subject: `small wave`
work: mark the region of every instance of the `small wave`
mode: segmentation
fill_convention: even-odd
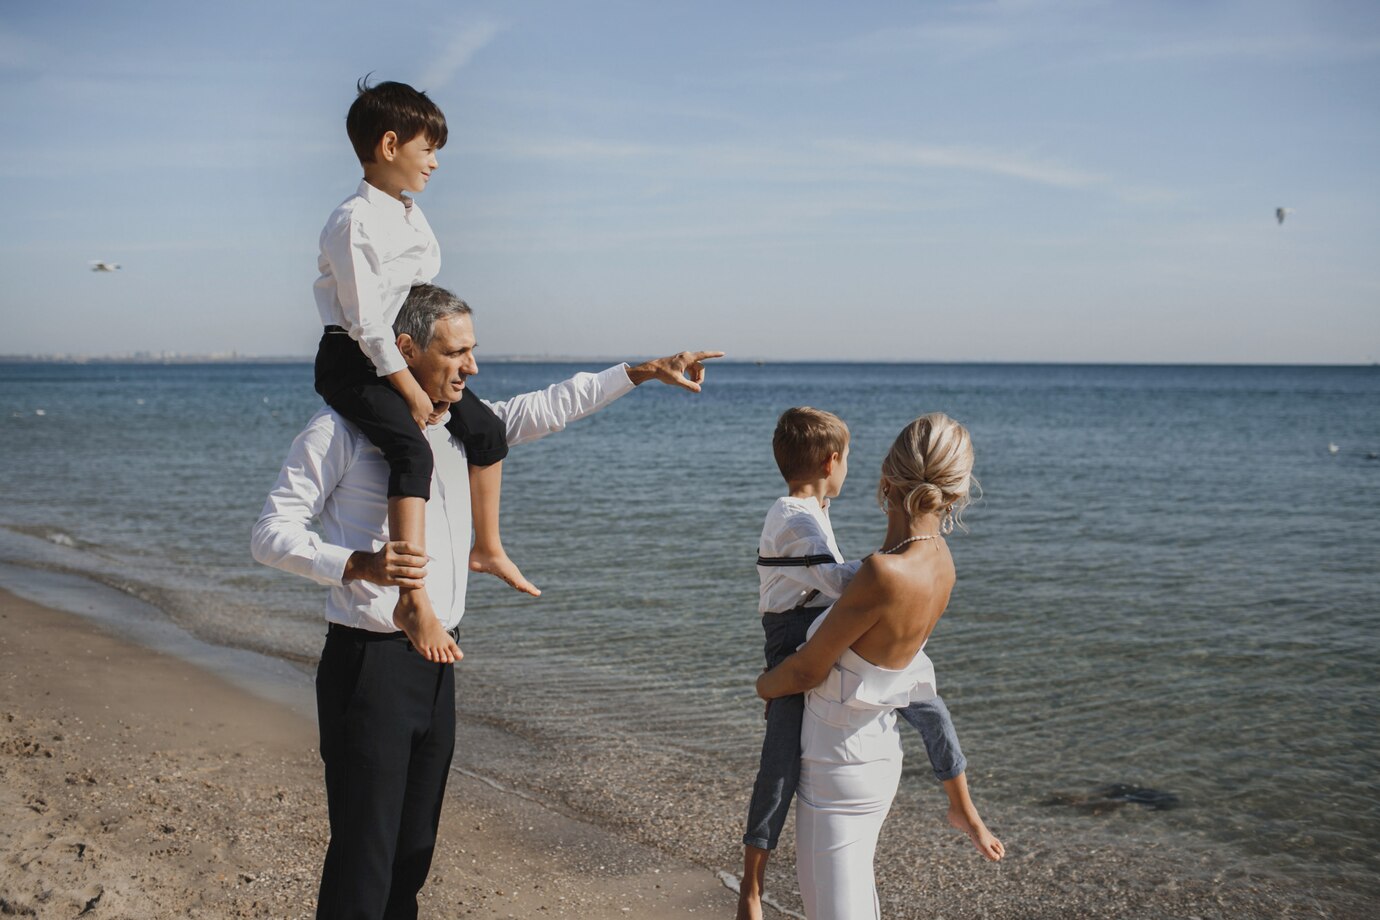
[[[53,526],[43,525],[4,524],[5,528],[14,532],[43,540],[54,545],[70,549],[76,549],[89,548],[95,546]]]

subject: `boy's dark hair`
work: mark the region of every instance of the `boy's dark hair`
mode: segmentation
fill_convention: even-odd
[[[834,414],[809,407],[796,407],[787,410],[780,416],[773,437],[773,452],[780,472],[788,483],[796,482],[818,475],[833,453],[842,454],[849,442],[849,431],[846,424]]]
[[[360,163],[372,163],[378,143],[389,130],[397,135],[399,144],[404,144],[423,134],[438,148],[444,147],[447,139],[447,128],[445,118],[439,107],[423,93],[406,84],[389,81],[370,86],[367,75],[357,83],[358,95],[348,111],[346,123],[347,132]]]

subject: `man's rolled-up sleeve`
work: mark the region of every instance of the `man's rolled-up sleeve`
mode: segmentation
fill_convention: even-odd
[[[251,552],[256,561],[325,585],[342,585],[345,566],[352,550],[329,543],[311,529],[311,521],[322,511],[327,497],[339,482],[354,448],[352,439],[331,416],[317,416],[295,440],[252,533]]]
[[[505,424],[507,440],[510,445],[533,441],[562,430],[569,424],[608,405],[634,388],[624,363],[598,373],[580,373],[569,379],[541,390],[516,396],[508,400],[489,404],[496,414]]]

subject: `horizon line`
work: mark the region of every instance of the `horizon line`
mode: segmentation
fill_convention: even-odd
[[[783,359],[747,356],[713,359],[716,365],[910,365],[967,366],[1210,367],[1313,367],[1354,368],[1380,367],[1380,362],[1219,360],[1214,361],[1158,360],[1129,360],[1113,361],[1038,359],[953,359],[815,358]],[[159,366],[182,365],[188,366],[274,364],[313,364],[314,358],[308,355],[244,355],[236,353],[149,353],[79,355],[60,353],[38,354],[0,354],[0,365],[50,364],[61,365],[82,365],[89,364]],[[484,356],[484,361],[490,363],[567,364],[583,363],[628,362],[628,357],[601,355],[550,355],[501,354]]]

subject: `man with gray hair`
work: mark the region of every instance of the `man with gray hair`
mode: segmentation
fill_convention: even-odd
[[[331,835],[323,867],[317,918],[416,918],[417,897],[429,870],[455,737],[453,662],[462,657],[455,639],[464,610],[471,530],[469,483],[464,447],[443,427],[451,405],[465,397],[465,380],[478,372],[471,309],[442,287],[414,286],[394,324],[398,349],[435,408],[424,433],[435,457],[430,501],[426,504],[427,557],[411,544],[388,541],[387,492],[389,468],[381,453],[356,427],[328,407],[317,412],[295,440],[252,534],[252,553],[256,560],[331,587],[325,611],[329,630],[315,681]],[[631,367],[622,363],[597,374],[582,373],[542,391],[519,395],[491,407],[505,425],[509,445],[537,440],[609,404],[643,382],[653,379],[699,392],[705,362],[722,352],[684,352]],[[392,620],[398,586],[420,586],[424,581],[450,643],[430,659],[414,649]]]

